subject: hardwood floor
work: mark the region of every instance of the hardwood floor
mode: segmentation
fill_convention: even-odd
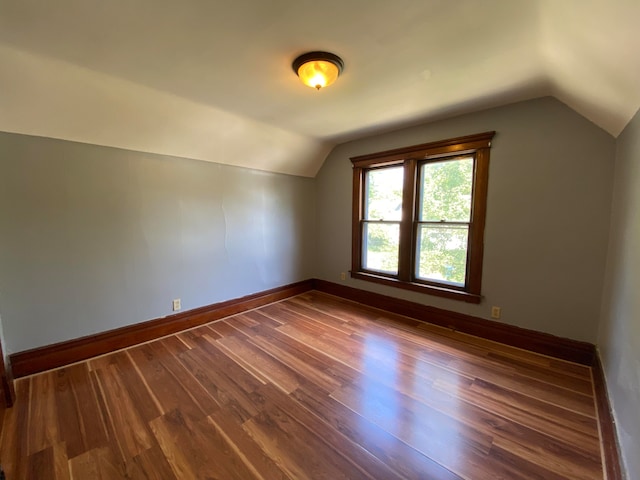
[[[603,479],[600,444],[590,368],[536,354],[418,322],[314,291],[168,337],[74,365],[17,380],[15,406],[3,413],[0,459],[9,479],[296,479],[315,478],[338,479]]]

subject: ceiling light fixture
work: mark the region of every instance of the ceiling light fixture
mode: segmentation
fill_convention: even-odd
[[[326,52],[310,52],[297,57],[293,62],[292,67],[303,83],[308,86],[319,90],[334,83],[344,68],[344,63],[341,58],[334,54]]]

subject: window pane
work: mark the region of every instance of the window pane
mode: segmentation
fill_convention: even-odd
[[[402,208],[402,199],[404,170],[402,166],[369,170],[366,174],[366,191],[364,220],[378,220],[397,221],[401,220]]]
[[[419,279],[445,282],[461,286],[465,285],[468,239],[468,226],[438,225],[422,225],[418,226],[417,270],[416,274]]]
[[[365,222],[363,236],[363,257],[362,261],[364,269],[377,271],[394,274],[398,274],[399,236],[399,223],[389,223],[381,224]]]
[[[468,222],[470,217],[472,194],[473,170],[473,157],[469,157],[460,159],[423,164],[421,170],[421,198],[420,221],[438,221],[445,220],[450,222],[455,221]]]

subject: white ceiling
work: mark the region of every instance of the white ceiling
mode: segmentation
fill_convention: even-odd
[[[616,137],[640,107],[640,0],[276,0],[0,0],[0,130],[179,156],[305,176],[314,176],[334,144],[411,124],[551,94]],[[345,60],[345,72],[333,86],[317,92],[301,84],[290,67],[296,55],[318,49],[334,52]]]

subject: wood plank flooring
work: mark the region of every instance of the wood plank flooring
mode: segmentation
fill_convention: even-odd
[[[3,412],[0,459],[9,479],[267,479],[488,479],[603,479],[603,471],[590,368],[546,357],[419,322],[313,291],[165,338],[91,360],[16,381],[16,406]]]

